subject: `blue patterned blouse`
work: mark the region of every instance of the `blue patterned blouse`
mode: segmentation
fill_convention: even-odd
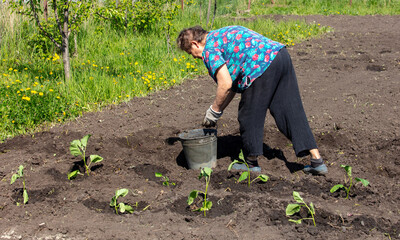
[[[202,58],[208,70],[211,77],[216,81],[215,72],[224,64],[226,64],[229,72],[234,84],[232,89],[237,92],[242,92],[251,85],[254,80],[263,74],[278,53],[280,49],[284,47],[283,44],[273,41],[262,35],[242,26],[228,26],[209,32],[206,38],[206,44],[202,53]]]

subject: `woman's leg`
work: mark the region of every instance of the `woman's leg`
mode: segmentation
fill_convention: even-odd
[[[274,118],[279,129],[286,137],[292,141],[294,150],[297,156],[301,157],[311,154],[311,165],[305,167],[304,171],[316,174],[323,174],[327,173],[327,169],[320,155],[312,132],[309,126],[308,122],[302,103],[297,82],[297,80],[290,56],[286,49],[283,49],[280,53],[283,66],[281,77],[270,105],[270,110],[271,114]]]

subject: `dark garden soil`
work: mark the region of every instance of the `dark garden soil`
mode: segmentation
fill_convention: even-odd
[[[182,146],[176,137],[184,130],[199,128],[204,112],[213,101],[215,85],[208,76],[188,80],[182,85],[119,105],[97,113],[89,113],[75,120],[32,135],[15,137],[0,144],[0,239],[276,239],[400,239],[400,16],[306,16],[305,20],[331,26],[336,30],[318,39],[304,42],[289,49],[295,66],[306,112],[321,152],[329,168],[327,176],[309,176],[299,171],[309,158],[296,158],[289,142],[277,129],[270,114],[265,125],[265,153],[260,163],[263,173],[271,177],[267,183],[254,182],[251,186],[235,183],[238,173],[227,171],[228,165],[239,154],[240,144],[237,117],[238,96],[225,111],[218,128],[218,147],[217,166],[211,176],[209,196],[214,205],[205,218],[202,213],[191,211],[186,202],[190,190],[204,190],[204,179],[198,180],[199,170],[186,170]],[[105,160],[95,165],[90,176],[79,176],[73,181],[67,180],[67,173],[81,164],[80,159],[69,154],[69,143],[89,133],[93,135],[88,144],[88,154],[100,154]],[[313,202],[316,209],[316,228],[309,219],[298,225],[288,221],[285,211],[287,204],[294,203],[292,191],[298,191],[307,203]],[[331,186],[344,182],[345,173],[340,164],[352,165],[354,176],[370,180],[368,188],[357,183],[352,189],[349,199],[344,199],[343,192],[329,193]],[[108,204],[118,188],[128,188],[130,192],[122,201],[134,206],[135,213],[117,215]],[[26,206],[16,205],[22,201],[22,184],[20,180],[10,186],[10,177],[20,164],[24,165],[29,201]],[[153,175],[159,171],[177,185],[162,186],[162,180]],[[307,212],[302,210],[294,219],[307,216]],[[273,16],[280,21],[290,17]]]

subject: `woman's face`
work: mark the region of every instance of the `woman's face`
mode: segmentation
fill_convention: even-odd
[[[189,54],[193,56],[193,58],[202,59],[202,53],[204,49],[204,46],[205,44],[200,43],[196,41],[192,41],[191,44],[191,49],[187,51],[188,53]]]

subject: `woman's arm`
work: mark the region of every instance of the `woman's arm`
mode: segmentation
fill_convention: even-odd
[[[232,79],[230,75],[227,67],[224,63],[216,72],[216,76],[218,87],[217,85],[217,90],[215,99],[212,105],[212,109],[217,112],[222,112],[229,104],[235,95],[235,92],[232,91]]]

